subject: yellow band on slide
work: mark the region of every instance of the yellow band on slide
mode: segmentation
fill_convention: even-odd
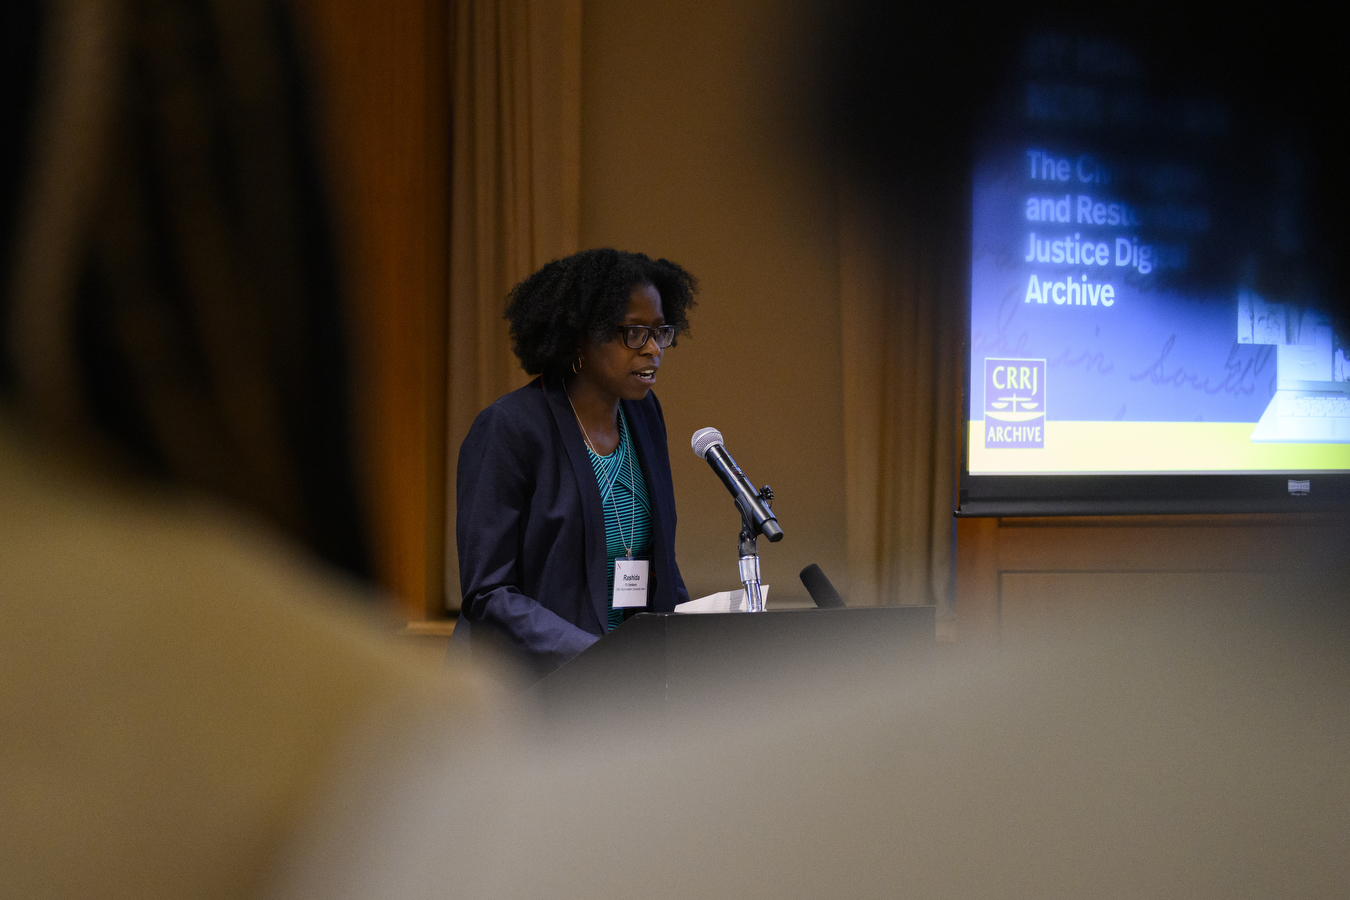
[[[972,420],[969,425],[969,474],[1064,474],[1315,472],[1350,470],[1350,443],[1324,444],[1300,443],[1254,443],[1249,439],[1256,423],[1196,422],[1045,422],[1044,449],[985,449],[983,420]]]

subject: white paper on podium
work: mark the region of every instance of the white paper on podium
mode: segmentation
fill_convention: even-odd
[[[711,613],[746,612],[748,607],[744,588],[738,590],[713,594],[677,605],[675,611],[681,613]],[[761,596],[767,605],[768,584],[763,584],[760,589]]]

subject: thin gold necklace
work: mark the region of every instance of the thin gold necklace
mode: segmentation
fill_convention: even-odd
[[[621,519],[613,489],[611,489],[610,496],[621,538],[625,546],[626,558],[633,559],[632,541],[623,532]],[[564,384],[564,391],[587,447],[596,457],[603,458],[594,447],[570,397],[570,393]],[[629,532],[631,536],[636,537],[636,510],[637,504],[635,495],[631,508]],[[627,465],[630,489],[633,481],[631,460],[632,456],[631,445],[625,459]],[[622,411],[619,407],[620,436],[620,447],[623,441]]]

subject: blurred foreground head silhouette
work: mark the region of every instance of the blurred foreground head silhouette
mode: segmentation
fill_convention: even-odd
[[[4,221],[0,303],[0,847],[0,897],[258,897],[339,759],[358,759],[415,719],[464,709],[373,624],[367,547],[354,478],[344,319],[289,10],[278,0],[13,0],[0,6],[0,212]]]
[[[14,0],[3,12],[6,72],[3,137],[4,289],[0,315],[0,379],[22,418],[52,439],[78,446],[140,477],[192,487],[228,499],[295,537],[329,562],[360,577],[370,572],[354,474],[345,333],[326,204],[319,177],[296,40],[286,7],[274,0],[187,3],[173,0]]]
[[[1224,260],[1256,256],[1271,295],[1305,292],[1308,270],[1315,271],[1316,293],[1342,334],[1350,333],[1350,220],[1343,212],[1350,203],[1350,170],[1342,163],[1343,125],[1350,113],[1350,65],[1341,31],[1321,27],[1324,9],[1310,2],[1264,3],[1250,16],[1235,16],[1210,4],[1181,4],[1150,0],[1132,5],[1128,15],[1112,5],[1049,1],[1031,5],[922,4],[848,0],[809,4],[811,26],[787,93],[794,108],[804,109],[804,144],[863,201],[880,222],[904,233],[912,220],[952,244],[969,248],[970,177],[979,140],[1009,112],[1029,102],[1016,90],[1039,43],[1060,42],[1068,68],[1094,66],[1107,84],[1131,83],[1160,104],[1126,110],[1140,125],[1132,134],[1113,133],[1125,150],[1161,155],[1158,126],[1172,101],[1219,98],[1232,115],[1232,140],[1210,160],[1216,197],[1251,199],[1214,217],[1215,255]],[[1126,48],[1135,71],[1110,73],[1107,60],[1088,58],[1103,49]],[[1288,160],[1297,158],[1301,184],[1291,191]],[[1301,241],[1290,242],[1290,222],[1301,220]],[[1103,122],[1122,112],[1107,108]]]
[[[294,900],[468,896],[479,898],[874,898],[1198,898],[1333,897],[1350,878],[1344,831],[1350,802],[1350,635],[1344,607],[1293,594],[1199,608],[1183,596],[1158,596],[1149,615],[1012,640],[995,652],[958,646],[893,678],[895,648],[864,640],[830,674],[785,680],[773,690],[727,677],[725,702],[667,711],[616,709],[503,741],[500,736],[446,752],[434,740],[396,752],[387,768],[337,796],[286,870],[281,895]]]

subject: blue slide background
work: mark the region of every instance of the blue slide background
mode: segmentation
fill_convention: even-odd
[[[1024,217],[1027,197],[1087,193],[1102,200],[1129,200],[1102,186],[1031,181],[1024,145],[1003,144],[990,148],[976,165],[973,181],[970,417],[982,419],[984,363],[986,356],[1046,359],[1046,413],[1049,420],[1100,421],[1258,421],[1276,388],[1275,346],[1237,343],[1237,288],[1219,285],[1207,293],[1180,293],[1167,287],[1166,271],[1142,277],[1129,268],[1026,263],[1029,234],[1053,238],[1075,234],[1113,244],[1117,236],[1149,238],[1137,228],[1030,222]],[[1045,279],[1087,273],[1091,283],[1112,283],[1117,299],[1112,307],[1024,303],[1031,273]],[[1039,147],[1071,158],[1099,147]]]

